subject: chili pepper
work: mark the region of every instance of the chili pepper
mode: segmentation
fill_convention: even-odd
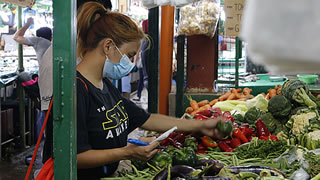
[[[178,142],[173,140],[172,138],[168,138],[168,141],[170,145],[172,145],[177,148],[182,148],[182,144]]]
[[[183,143],[185,141],[185,137],[186,138],[184,133],[179,133],[173,138],[172,139],[176,142]]]
[[[220,141],[218,144],[220,149],[224,152],[233,152],[233,149],[223,141]]]
[[[217,147],[218,145],[211,137],[207,136],[204,136],[200,139],[202,140],[202,144],[207,147]]]
[[[267,136],[260,136],[259,139],[261,140],[268,141],[269,139],[269,137]]]
[[[163,152],[158,152],[154,155],[150,161],[151,164],[157,167],[164,168],[164,167],[168,167],[168,165],[172,164],[172,159],[171,155],[166,152],[162,151]]]
[[[220,108],[210,108],[207,110],[211,111],[212,117],[217,117],[222,116],[222,112]]]
[[[226,139],[224,142],[228,145],[230,146],[231,144],[231,139]]]
[[[166,139],[162,140],[160,144],[162,145],[160,146],[168,146],[170,143],[168,141],[169,138],[173,139],[174,137],[178,135],[179,134],[175,132],[171,132],[173,133],[170,133]]]
[[[245,135],[241,132],[239,128],[235,129],[235,131],[233,132],[233,136],[239,138],[240,139],[242,143],[246,143],[249,142]]]
[[[278,141],[278,139],[276,135],[270,135],[270,139],[274,141]]]
[[[250,127],[248,123],[243,123],[245,124],[241,124],[240,128],[249,128]]]
[[[198,151],[198,143],[196,139],[197,138],[192,137],[188,137],[190,138],[186,138],[183,145],[185,146],[183,147],[191,147],[194,151]]]
[[[234,118],[231,116],[225,117],[227,121],[228,120],[230,120],[233,124],[234,122]]]
[[[222,122],[224,121],[219,121],[217,124],[217,128],[219,131],[223,136],[227,136],[230,135],[231,131],[232,133],[233,126],[231,122],[232,121],[228,121]]]
[[[231,112],[230,111],[226,111],[221,115],[226,118],[231,116]]]
[[[231,139],[231,146],[232,148],[236,148],[241,145],[241,142],[239,138],[235,138]]]
[[[173,158],[173,165],[184,165],[195,166],[197,161],[197,157],[193,149],[189,147],[185,147],[183,148],[175,151],[172,158]]]
[[[196,114],[198,114],[204,115],[204,116],[209,118],[210,116],[211,118],[211,114],[212,114],[210,110],[208,109],[202,111]]]
[[[207,149],[207,147],[201,143],[198,143],[198,151],[206,151]]]
[[[195,114],[194,117],[194,119],[201,120],[205,120],[209,119],[209,118],[201,114]]]
[[[265,125],[261,119],[259,119],[258,121],[257,119],[256,126],[257,135],[258,137],[263,136],[269,136],[270,134],[270,132]]]
[[[241,132],[247,137],[247,138],[252,136],[253,132],[251,128],[244,127],[240,127]]]

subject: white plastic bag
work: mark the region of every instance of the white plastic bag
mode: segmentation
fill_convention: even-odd
[[[191,35],[197,35],[201,34],[206,35],[212,38],[214,34],[216,29],[219,15],[219,5],[209,0],[203,0],[203,1],[182,7],[180,10],[180,19],[178,29],[178,34]]]
[[[171,0],[171,5],[174,6],[180,7],[183,6],[193,3],[198,1],[200,0]]]
[[[253,0],[247,0],[244,12],[241,32],[241,36],[248,44],[248,54],[252,57],[252,61],[258,64],[263,64],[270,72],[282,74],[307,73],[319,72],[320,62],[320,38],[319,34],[320,24],[319,18],[320,14],[318,7],[320,7],[320,1],[318,0],[303,1],[299,0],[284,0],[280,1],[276,0],[261,1]]]
[[[166,5],[171,3],[171,0],[155,0],[157,5],[159,6]]]
[[[142,0],[143,6],[147,8],[153,8],[159,6],[157,4],[157,0]]]

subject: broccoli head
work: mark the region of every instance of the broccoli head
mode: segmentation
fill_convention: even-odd
[[[277,127],[281,125],[280,122],[275,119],[272,114],[268,112],[269,113],[265,113],[260,116],[260,120],[261,118],[262,120],[267,127],[270,132],[273,133],[274,133],[277,128]]]
[[[283,119],[284,118],[289,116],[291,112],[292,106],[290,102],[286,97],[281,95],[277,95],[269,100],[268,106],[268,110],[274,117]]]
[[[258,118],[265,112],[261,111],[255,107],[253,107],[249,109],[245,114],[244,118],[246,122],[250,124],[254,124],[257,119],[258,121]]]

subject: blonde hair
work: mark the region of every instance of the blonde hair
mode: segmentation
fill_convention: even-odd
[[[120,47],[122,44],[139,40],[141,40],[146,37],[143,31],[139,28],[137,24],[127,16],[120,13],[114,12],[108,12],[104,7],[104,6],[96,2],[88,2],[83,4],[79,10],[77,16],[78,20],[77,25],[77,56],[81,58],[89,51],[97,47],[100,41],[106,38],[112,39],[116,46]]]

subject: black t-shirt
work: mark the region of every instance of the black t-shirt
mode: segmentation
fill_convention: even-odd
[[[103,79],[103,91],[97,88],[78,72],[77,73],[77,153],[81,153],[91,149],[109,149],[123,147],[127,145],[127,138],[128,134],[141,125],[150,117],[150,114],[146,112],[141,108],[137,106],[132,102],[123,97],[108,79]],[[99,167],[87,169],[78,169],[78,180],[82,179],[91,180],[109,176],[114,173],[118,166],[119,162],[114,163]]]

